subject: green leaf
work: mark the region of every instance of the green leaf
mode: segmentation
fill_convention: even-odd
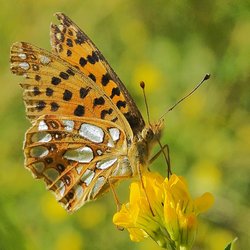
[[[236,238],[230,243],[229,243],[225,249],[226,250],[233,250],[234,243],[235,243],[238,238]]]

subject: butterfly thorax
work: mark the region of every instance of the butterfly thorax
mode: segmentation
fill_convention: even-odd
[[[145,126],[143,130],[135,136],[132,143],[128,153],[129,160],[131,165],[133,177],[138,175],[138,171],[144,171],[148,165],[151,149],[155,142],[156,142],[160,139],[162,128],[163,122],[161,119],[160,121],[154,124],[150,124],[147,126]]]

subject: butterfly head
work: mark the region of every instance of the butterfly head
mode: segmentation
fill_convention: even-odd
[[[156,141],[160,139],[163,128],[163,119],[161,119],[157,122],[152,124],[150,124],[143,129],[142,132],[142,137],[147,143]]]

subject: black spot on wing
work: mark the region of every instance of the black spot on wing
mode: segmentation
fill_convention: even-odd
[[[63,179],[67,186],[69,186],[71,184],[71,180],[70,176],[67,175],[63,177]]]
[[[126,102],[124,101],[119,100],[116,104],[116,107],[117,105],[118,109],[121,109],[123,106],[125,109],[126,105]]]
[[[86,40],[82,33],[78,31],[76,35],[77,38],[75,39],[75,43],[80,45],[86,41]]]
[[[101,119],[104,119],[106,115],[110,115],[113,111],[111,108],[107,110],[102,110],[101,113]]]
[[[78,105],[75,110],[74,113],[74,115],[79,116],[83,116],[85,112],[85,110],[84,106],[80,105]]]
[[[107,73],[103,75],[102,78],[101,82],[103,86],[106,86],[111,79],[110,75]]]
[[[94,75],[91,73],[87,76],[94,81],[95,82],[96,82],[96,78],[95,75]]]
[[[112,94],[110,96],[111,100],[115,95],[120,96],[120,89],[117,87],[112,89]]]
[[[36,81],[40,81],[41,77],[42,76],[36,75],[35,74],[35,79]]]
[[[46,96],[52,96],[54,91],[52,91],[54,90],[50,88],[46,88]]]
[[[79,60],[79,64],[83,67],[87,64],[87,60],[85,58],[81,57]]]
[[[56,166],[58,170],[62,173],[65,169],[65,166],[63,164],[59,163],[56,165]]]
[[[57,46],[57,50],[60,54],[63,50],[63,48],[61,44],[58,44]]]
[[[68,34],[69,36],[73,36],[73,34],[72,30],[68,29]]]
[[[73,43],[71,39],[69,38],[67,38],[66,43],[69,47],[73,47]]]
[[[70,68],[65,71],[69,74],[69,75],[74,76],[75,74]]]
[[[74,193],[75,192],[71,191],[65,196],[66,200],[67,198],[69,202],[72,198],[73,200],[74,194]]]
[[[95,98],[94,101],[93,106],[94,104],[94,107],[98,105],[102,105],[106,102],[105,101],[103,97],[98,97],[100,98]]]
[[[116,117],[110,121],[115,122],[118,120],[118,117]]]
[[[66,80],[70,77],[69,76],[68,74],[64,72],[60,72],[59,76],[63,79]]]
[[[66,37],[62,34],[64,33],[59,33],[61,34],[60,37],[60,41],[63,42],[64,42],[65,38]]]
[[[32,64],[32,68],[34,71],[38,71],[39,70],[39,66],[35,64]]]
[[[71,100],[73,94],[72,93],[72,92],[66,89],[63,94],[63,100],[67,101]]]
[[[57,77],[52,77],[51,79],[51,83],[54,85],[58,85],[61,81],[61,79]]]
[[[41,92],[37,86],[36,85],[33,89],[33,92],[35,96],[39,95]]]
[[[59,109],[59,105],[55,102],[51,102],[50,106],[51,104],[51,111],[57,111]]]
[[[69,58],[72,54],[72,51],[68,49],[66,53]]]
[[[82,99],[86,97],[90,90],[90,88],[86,87],[88,88],[84,88],[82,87],[79,92],[80,96],[81,99],[82,97]]]
[[[99,61],[99,59],[95,51],[94,52],[93,50],[92,55],[88,55],[87,58],[87,59],[90,64],[94,64]]]
[[[43,101],[38,101],[37,105],[36,106],[36,107],[38,111],[42,111],[46,106],[46,103]]]
[[[47,164],[51,164],[53,161],[53,159],[51,157],[47,157],[46,159],[45,157],[45,161]]]

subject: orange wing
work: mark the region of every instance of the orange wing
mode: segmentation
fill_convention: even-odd
[[[113,102],[126,118],[135,134],[141,131],[145,125],[144,121],[136,105],[130,95],[121,81],[112,69],[101,53],[89,38],[75,23],[62,13],[57,13],[56,15],[60,22],[60,25],[51,24],[51,41],[52,49],[62,58],[74,66],[91,79],[99,86],[103,89],[107,96],[109,96]]]

